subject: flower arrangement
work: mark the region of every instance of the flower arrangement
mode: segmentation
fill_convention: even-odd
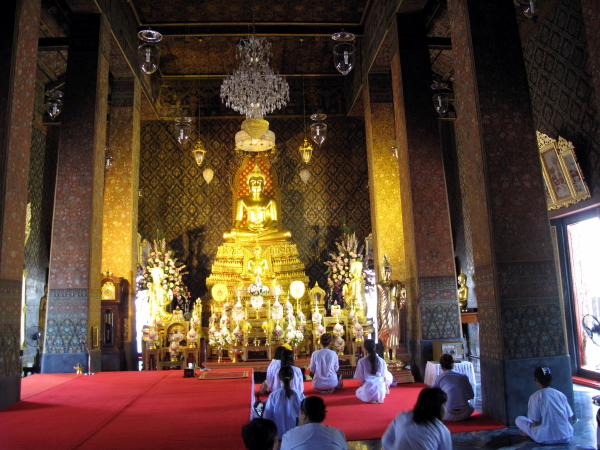
[[[279,302],[277,298],[275,302],[271,307],[271,318],[274,320],[280,320],[283,316],[283,307]]]
[[[320,324],[316,327],[315,332],[318,338],[320,338],[325,332],[326,331],[324,326],[321,324]]]
[[[273,330],[273,337],[276,341],[277,340],[281,339],[283,332],[282,328],[281,328],[278,323]]]
[[[291,345],[293,347],[295,346],[304,339],[304,335],[301,331],[291,329],[293,330],[289,330],[286,334],[286,338],[285,339],[287,344]]]
[[[363,327],[357,320],[353,325],[353,332],[357,341],[361,341],[362,339]]]
[[[300,311],[297,316],[297,329],[300,331],[304,332],[305,330],[306,322],[306,318],[305,314],[301,311]]]
[[[342,355],[345,347],[345,342],[339,335],[334,341],[334,345],[338,354]]]
[[[293,314],[293,306],[289,300],[289,297],[288,300],[286,302],[283,306],[283,311],[284,315],[286,318]]]
[[[230,320],[226,312],[223,312],[223,314],[221,317],[220,322],[220,326],[223,327],[228,327],[230,323]]]
[[[239,298],[238,299],[237,303],[233,306],[232,313],[233,320],[237,321],[241,321],[245,320],[245,315],[244,310]]]
[[[321,324],[322,318],[323,317],[321,313],[316,309],[312,316],[312,321],[315,326]]]
[[[333,292],[334,299],[342,299],[342,288],[351,281],[350,268],[355,261],[363,261],[363,254],[364,246],[358,246],[358,240],[354,232],[348,234],[344,234],[341,242],[336,242],[337,252],[330,253],[331,260],[324,262],[328,269],[324,272],[328,277],[327,282]],[[363,276],[366,280],[367,277],[363,269]]]
[[[266,295],[269,293],[269,288],[261,283],[253,283],[248,286],[247,291],[251,296],[255,296]]]
[[[342,324],[336,323],[333,328],[333,333],[331,333],[335,336],[340,337],[344,334],[344,328]]]
[[[232,336],[228,328],[224,326],[225,327],[222,327],[218,334],[217,343],[218,345],[223,346],[228,345],[233,343],[232,340]]]
[[[198,334],[194,328],[192,328],[188,331],[187,335],[188,345],[190,347],[195,346],[195,341],[198,335]]]
[[[233,338],[236,342],[239,341],[241,341],[243,336],[243,332],[241,328],[240,328],[238,324],[232,333],[233,337]]]
[[[178,304],[181,304],[181,298],[187,300],[191,295],[183,282],[183,276],[188,273],[183,270],[187,267],[174,257],[174,252],[166,249],[166,239],[153,241],[149,256],[139,274],[137,286],[138,291],[148,290],[152,285],[152,280],[151,269],[158,267],[162,268],[165,276],[162,282],[162,286],[165,291],[171,291],[176,298]]]

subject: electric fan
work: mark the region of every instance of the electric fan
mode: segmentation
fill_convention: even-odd
[[[596,317],[586,313],[582,320],[582,325],[586,334],[591,341],[596,345],[600,346],[600,323]]]

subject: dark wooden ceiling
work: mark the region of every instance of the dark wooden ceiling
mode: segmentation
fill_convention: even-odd
[[[162,33],[160,69],[155,77],[159,84],[225,77],[237,68],[236,47],[241,39],[254,31],[257,36],[266,36],[271,44],[270,65],[275,72],[291,77],[304,75],[339,79],[344,84],[344,77],[337,72],[333,64],[332,48],[337,43],[331,39],[331,33],[344,29],[355,33],[357,48],[361,47],[365,22],[371,8],[381,0],[329,0],[318,2],[309,0],[126,0],[131,14],[140,29],[151,28]],[[40,27],[40,38],[68,37],[70,21],[74,12],[97,12],[101,2],[90,0],[43,0]],[[38,63],[38,79],[45,84],[59,84],[66,69],[69,48],[40,48]],[[424,9],[429,36],[450,38],[450,28],[445,0],[429,0]],[[432,78],[452,82],[453,71],[452,52],[448,49],[431,49]],[[381,45],[369,72],[382,75],[389,73],[389,65],[397,44],[389,37]],[[131,76],[131,66],[124,58],[119,43],[112,42],[111,74],[117,77]]]

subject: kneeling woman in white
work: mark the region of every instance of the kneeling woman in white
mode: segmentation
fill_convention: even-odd
[[[421,391],[414,409],[400,414],[393,420],[384,434],[381,441],[383,450],[452,450],[452,442],[450,432],[441,420],[445,413],[445,404],[448,396],[439,388],[426,388]]]
[[[520,416],[516,418],[516,424],[522,435],[527,435],[539,444],[560,444],[570,442],[573,436],[573,429],[569,421],[572,417],[573,413],[564,394],[554,389],[549,387],[552,377],[549,367],[537,367],[534,372],[535,381],[539,390],[530,396],[528,407],[528,417]]]
[[[314,374],[312,384],[313,389],[322,394],[331,394],[339,384],[337,373],[339,366],[339,362],[338,355],[332,350],[328,348],[330,344],[332,337],[330,333],[325,333],[320,337],[322,349],[313,352],[311,356],[310,369]]]
[[[304,398],[303,394],[291,388],[292,380],[294,376],[294,370],[289,366],[283,366],[279,372],[279,377],[284,387],[277,389],[270,394],[265,404],[264,412],[262,418],[273,420],[277,426],[279,440],[289,430],[295,427],[300,410],[300,404]]]
[[[393,380],[391,373],[387,370],[387,366],[384,360],[375,353],[375,341],[370,339],[364,342],[364,348],[368,356],[359,360],[355,373],[354,378],[361,381],[361,385],[356,392],[356,396],[361,400],[365,402],[376,403],[382,403],[387,393],[389,393],[389,387]]]

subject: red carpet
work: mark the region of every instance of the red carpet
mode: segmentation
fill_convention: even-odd
[[[81,376],[0,410],[0,448],[13,450],[62,449],[153,449],[174,448],[239,449],[244,447],[241,438],[241,425],[249,419],[249,405],[253,394],[252,371],[247,380],[235,379],[204,381],[193,378],[183,378],[181,369],[176,371],[126,372],[98,373],[93,376]]]
[[[329,395],[320,395],[313,390],[310,383],[305,383],[305,396],[317,395],[323,398],[327,407],[327,417],[324,423],[343,430],[348,440],[380,439],[390,423],[399,412],[413,409],[420,391],[426,386],[420,383],[405,384],[390,388],[390,393],[382,404],[370,404],[362,402],[356,397],[355,392],[360,384],[358,380],[344,380],[344,388]],[[502,424],[479,413],[475,413],[469,420],[462,422],[444,422],[452,433],[490,429],[507,428]]]
[[[83,375],[78,375],[74,373],[59,373],[55,374],[45,374],[42,376],[38,374],[31,375],[23,379],[21,383],[21,400],[24,400],[32,396],[72,380]]]

